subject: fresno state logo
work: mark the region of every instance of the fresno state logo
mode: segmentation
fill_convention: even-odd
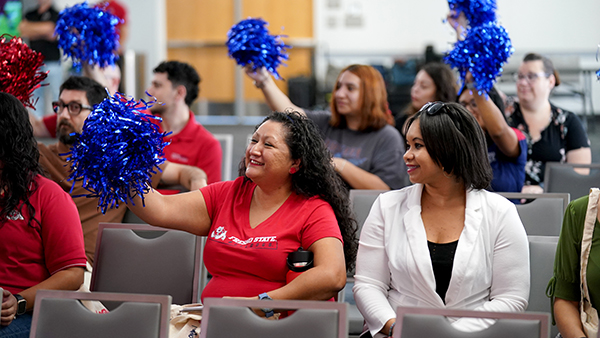
[[[15,221],[18,220],[24,220],[24,219],[20,212],[16,210],[13,210],[7,215],[7,219]]]
[[[227,232],[223,226],[221,226],[219,227],[211,233],[211,237],[215,239],[216,240],[225,240],[226,238]]]

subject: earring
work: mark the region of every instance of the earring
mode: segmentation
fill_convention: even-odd
[[[290,174],[295,174],[298,170],[299,169],[295,167],[291,167],[289,171]]]
[[[443,169],[443,173],[444,177],[449,178],[451,178],[451,176],[447,175],[446,170],[445,172],[445,168],[441,168]]]

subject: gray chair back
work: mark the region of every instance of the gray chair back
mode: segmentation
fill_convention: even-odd
[[[171,301],[171,297],[166,295],[121,294],[109,293],[92,293],[69,291],[39,290],[36,295],[30,335],[31,338],[78,338],[82,337],[91,338],[127,338],[134,337],[167,338],[169,331],[169,320]],[[118,301],[123,303],[117,308],[108,313],[96,314],[85,308],[79,300]]]
[[[558,236],[528,236],[529,241],[530,259],[530,293],[527,311],[542,312],[547,313],[551,315],[551,299],[546,296],[546,289],[549,281],[553,275],[553,271],[555,255],[558,240]],[[550,327],[551,337],[556,337],[558,330],[556,326]]]
[[[549,320],[549,314],[541,313],[524,313],[490,312],[432,308],[420,308],[398,307],[397,311],[396,324],[394,331],[394,338],[420,338],[424,337],[433,338],[502,338],[506,337],[517,338],[548,338]],[[466,332],[455,329],[446,317],[465,317],[497,319],[496,323],[481,331],[473,332]]]
[[[201,280],[205,271],[202,266],[202,237],[181,231],[159,228],[147,225],[139,224],[99,223],[96,249],[90,289],[93,291],[171,295],[174,304],[182,304],[197,303],[199,296],[199,288],[204,286],[205,280]],[[105,303],[106,307],[110,309],[116,304]]]
[[[498,193],[509,199],[515,199],[519,200],[523,199],[534,200],[525,204],[517,204],[516,207],[522,222],[528,235],[533,236],[559,236],[564,214],[570,201],[570,197],[568,193],[553,193],[533,194],[511,193]]]
[[[358,232],[357,232],[359,236],[365,221],[370,212],[372,206],[374,202],[380,194],[390,190],[374,190],[352,189],[349,195],[350,200],[352,209],[354,213],[358,226]]]
[[[242,337],[247,338],[281,337],[292,338],[347,338],[347,305],[343,303],[320,301],[285,301],[279,300],[267,301],[239,299],[205,298],[200,338]],[[296,310],[290,315],[280,320],[268,320],[257,315],[249,308],[261,308],[267,306],[277,309]]]
[[[235,170],[232,163],[233,161],[233,146],[234,138],[233,134],[212,134],[220,143],[222,152],[222,170],[221,181],[228,181],[232,179],[232,171]],[[237,178],[237,172],[236,175]]]
[[[593,187],[600,187],[600,164],[587,164],[589,165],[562,163],[548,162],[545,167],[544,188],[544,192],[560,192],[569,193],[572,200],[589,194],[589,189]],[[590,169],[589,175],[582,175],[574,171],[574,168],[585,168]]]

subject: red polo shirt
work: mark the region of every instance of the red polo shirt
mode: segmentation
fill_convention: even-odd
[[[179,133],[165,137],[165,141],[171,142],[164,150],[166,159],[171,162],[188,165],[195,166],[205,171],[207,178],[208,184],[221,181],[222,150],[219,141],[207,130],[200,124],[196,122],[194,114],[190,111],[190,118],[186,125]],[[162,127],[159,131],[163,132]]]

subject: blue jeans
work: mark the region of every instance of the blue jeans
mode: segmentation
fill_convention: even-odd
[[[29,338],[32,319],[32,315],[30,312],[23,315],[18,316],[7,326],[0,326],[0,338]]]

